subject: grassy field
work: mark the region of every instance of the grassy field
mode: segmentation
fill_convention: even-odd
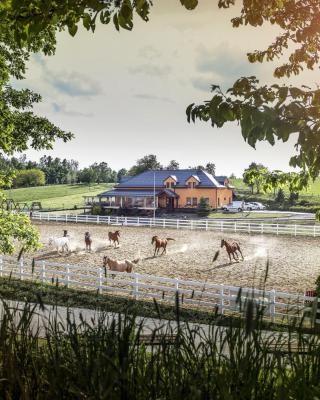
[[[86,185],[82,184],[72,185],[52,185],[28,188],[13,189],[5,191],[7,198],[11,198],[15,201],[20,202],[25,202],[30,203],[34,201],[40,201],[43,208],[72,208],[76,206],[79,208],[84,205],[83,196],[94,196],[113,187],[113,184],[109,184],[103,183],[104,184]]]

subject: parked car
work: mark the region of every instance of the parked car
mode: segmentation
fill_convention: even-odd
[[[251,209],[255,210],[265,210],[266,208],[266,206],[259,202],[250,202],[250,204],[251,204],[255,207]]]
[[[223,207],[223,211],[230,212],[243,212],[241,211],[245,210],[245,202],[243,201],[235,201]]]

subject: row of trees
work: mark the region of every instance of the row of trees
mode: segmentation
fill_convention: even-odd
[[[6,158],[2,156],[0,158],[0,169],[10,174],[14,171],[15,177],[12,182],[12,187],[38,186],[46,184],[67,184],[84,183],[89,184],[98,183],[108,183],[120,181],[124,176],[134,176],[148,170],[153,170],[170,169],[174,170],[179,169],[180,165],[178,161],[172,159],[167,166],[163,166],[157,159],[156,155],[151,154],[138,159],[136,163],[128,170],[123,168],[118,171],[113,170],[106,162],[96,163],[80,170],[78,161],[74,160],[61,159],[57,157],[47,156],[46,155],[40,158],[39,162],[28,160],[26,156]],[[201,165],[188,168],[206,169],[210,173],[215,175],[215,164],[209,161],[205,166]]]
[[[278,170],[271,171],[266,167],[264,165],[253,162],[249,166],[244,172],[243,176],[243,180],[251,189],[252,193],[256,192],[258,195],[262,192],[268,192],[273,191],[275,196],[285,187],[288,187],[291,199],[297,198],[299,192],[308,186],[308,175],[303,172],[285,172]]]

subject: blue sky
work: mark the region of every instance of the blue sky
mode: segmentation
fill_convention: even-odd
[[[256,74],[264,82],[272,82],[273,65],[250,65],[246,59],[246,53],[269,43],[275,33],[273,28],[261,29],[246,28],[232,29],[229,19],[236,14],[236,10],[220,10],[208,0],[201,1],[197,11],[190,12],[183,9],[177,1],[163,0],[156,2],[148,23],[137,20],[133,31],[117,33],[111,26],[100,26],[94,35],[83,30],[74,38],[65,33],[59,33],[56,55],[52,57],[34,56],[29,64],[26,81],[19,84],[33,89],[43,95],[43,101],[35,110],[40,114],[46,116],[63,129],[73,131],[75,139],[67,144],[57,142],[53,151],[44,153],[56,156],[77,159],[82,167],[94,162],[107,161],[112,168],[131,167],[139,157],[153,152],[164,165],[172,159],[178,160],[183,168],[212,161],[216,163],[218,173],[240,175],[251,161],[261,162],[273,169],[288,169],[288,159],[294,152],[294,140],[278,144],[273,148],[267,144],[258,144],[256,151],[244,142],[240,129],[236,124],[230,124],[221,129],[213,129],[206,123],[187,124],[185,109],[192,102],[196,103],[210,98],[210,84],[218,84],[227,89],[237,77]],[[316,77],[307,75],[302,83],[312,84]],[[30,151],[27,156],[37,159],[43,154]]]

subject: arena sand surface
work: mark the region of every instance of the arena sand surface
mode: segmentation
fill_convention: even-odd
[[[102,257],[107,254],[110,258],[119,260],[141,258],[140,262],[136,265],[135,272],[147,274],[245,287],[260,287],[265,275],[267,262],[269,261],[268,277],[266,283],[266,289],[272,289],[295,293],[301,293],[308,289],[313,289],[315,280],[320,273],[320,238],[261,235],[226,233],[211,231],[199,231],[113,226],[85,224],[43,223],[35,223],[40,232],[43,248],[35,254],[26,256],[54,262],[74,264],[93,267],[102,267]],[[244,261],[229,263],[229,259],[225,249],[220,249],[221,238],[238,240],[244,255]],[[64,229],[67,229],[70,236],[71,254],[67,255],[60,255],[47,245],[49,237],[61,237]],[[169,242],[166,255],[153,257],[153,247],[150,242],[153,235],[157,235],[162,238],[170,237],[176,240]],[[120,229],[121,235],[119,248],[112,247],[107,240],[108,232]],[[84,250],[84,234],[87,230],[91,233],[93,244],[91,253]],[[218,259],[211,263],[216,250],[220,250]]]

